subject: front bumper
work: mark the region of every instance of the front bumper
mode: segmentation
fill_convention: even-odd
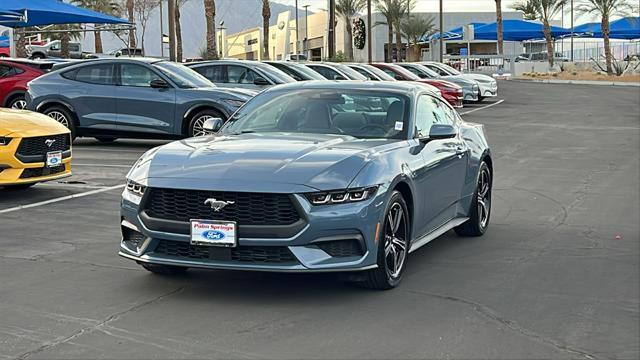
[[[301,195],[294,195],[300,214],[306,220],[306,225],[293,236],[286,238],[247,238],[239,234],[238,245],[234,248],[227,248],[197,245],[191,245],[189,235],[156,231],[149,229],[140,215],[140,207],[128,200],[123,200],[121,210],[122,220],[121,225],[123,236],[121,240],[119,256],[138,262],[199,268],[283,272],[326,272],[361,271],[377,267],[377,247],[376,236],[377,224],[382,218],[384,194],[379,190],[374,198],[359,203],[319,206],[311,206]],[[238,228],[242,230],[242,224],[238,224]],[[359,244],[357,250],[354,244]]]
[[[483,97],[496,97],[498,89],[497,88],[497,82],[494,82],[490,83],[478,83],[480,84],[479,89],[479,95]]]
[[[62,162],[59,166],[48,168],[43,161],[23,162],[17,154],[20,143],[23,138],[18,137],[14,137],[8,144],[0,147],[0,186],[30,184],[64,178],[72,175],[71,168],[71,164],[72,158],[71,153],[71,149],[63,152],[63,157]],[[24,157],[20,157],[24,160]]]
[[[463,100],[469,102],[474,102],[478,101],[478,96],[479,88],[477,87],[464,87],[463,90]]]

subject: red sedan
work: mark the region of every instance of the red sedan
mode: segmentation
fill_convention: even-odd
[[[463,93],[462,88],[458,85],[448,81],[440,79],[425,79],[421,78],[409,71],[397,65],[389,63],[372,63],[371,65],[375,66],[396,79],[402,81],[415,81],[431,85],[437,88],[441,91],[443,98],[454,107],[459,108],[463,108]]]
[[[52,65],[51,63],[43,63],[26,60],[10,59],[0,59],[0,106],[11,108],[24,109],[26,105],[25,95],[27,91],[27,83],[32,80],[40,76],[50,69]]]

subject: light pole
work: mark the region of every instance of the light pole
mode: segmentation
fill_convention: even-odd
[[[298,18],[299,20],[298,13],[298,0],[295,0],[295,13],[296,23],[295,21],[296,30],[295,35],[296,33],[296,38],[295,49],[297,55],[299,52],[299,25]]]
[[[571,18],[570,22],[571,26],[571,36],[570,40],[571,54],[570,59],[573,63],[574,59],[574,53],[573,55],[574,49],[574,0],[571,0],[571,5],[570,3],[571,9],[570,8]]]
[[[308,42],[309,41],[308,36],[308,7],[311,6],[307,4],[302,7],[305,9],[305,36],[303,44],[303,49],[304,53],[308,61],[310,58]]]
[[[367,45],[368,63],[372,63],[372,32],[371,34],[372,28],[372,17],[371,0],[367,0],[367,36],[366,34]]]
[[[226,27],[224,27],[224,21],[221,21],[219,24],[218,28],[220,32],[219,37],[218,45],[219,51],[219,58],[222,59],[224,58],[223,53],[223,46],[222,42],[223,40],[224,30],[226,30]]]
[[[443,0],[439,0],[439,25],[440,29],[439,46],[439,62],[443,63],[443,45],[444,43],[443,39],[444,35],[443,24]]]
[[[161,58],[164,58],[164,45],[163,26],[163,5],[161,0],[160,3],[159,9],[160,19],[160,32],[161,52]]]
[[[329,9],[328,44],[328,58],[334,59],[335,55],[335,0],[329,0]]]

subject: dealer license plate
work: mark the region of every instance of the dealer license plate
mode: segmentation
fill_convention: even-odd
[[[230,221],[200,220],[191,220],[191,244],[196,245],[231,247],[235,247],[237,244],[237,223]]]
[[[53,167],[60,166],[62,163],[62,151],[56,151],[54,152],[48,152],[46,155],[46,166],[49,167]]]

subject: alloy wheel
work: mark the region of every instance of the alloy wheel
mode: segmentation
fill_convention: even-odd
[[[213,116],[209,115],[202,115],[195,119],[192,126],[192,133],[194,137],[208,135],[208,133],[203,127],[206,120],[214,118]]]
[[[479,223],[482,228],[486,227],[488,222],[491,205],[491,176],[487,168],[483,168],[479,176],[478,185],[477,201],[478,219]]]
[[[14,109],[19,109],[21,110],[26,109],[27,105],[27,104],[26,100],[22,99],[20,99],[13,102],[12,101],[11,108]]]
[[[402,271],[407,253],[407,220],[406,215],[400,203],[396,202],[389,209],[385,223],[385,241],[384,246],[386,270],[388,276],[392,279],[398,278]]]
[[[55,120],[66,127],[69,128],[69,120],[68,120],[66,115],[61,112],[55,110],[48,113],[47,114],[49,117]]]

